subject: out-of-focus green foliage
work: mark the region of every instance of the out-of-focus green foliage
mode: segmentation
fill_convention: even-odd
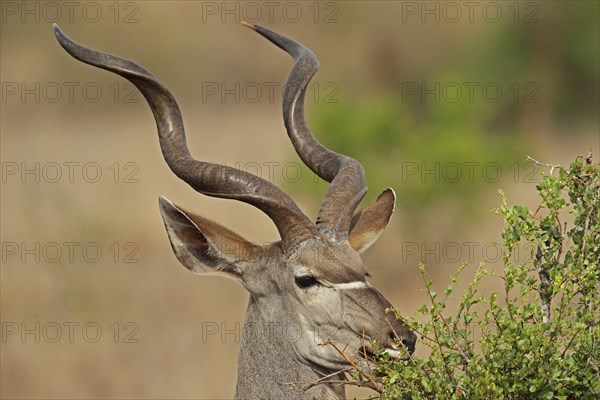
[[[488,104],[464,104],[439,102],[427,111],[427,122],[419,121],[412,106],[393,94],[389,94],[371,99],[362,99],[333,108],[325,114],[318,114],[314,124],[323,132],[338,132],[322,139],[328,147],[361,160],[367,172],[367,180],[370,187],[381,188],[392,186],[400,195],[398,201],[400,208],[407,209],[425,206],[453,194],[465,199],[465,210],[478,200],[474,197],[478,192],[482,183],[496,181],[508,168],[511,161],[519,157],[519,140],[515,141],[513,133],[502,135],[489,132],[486,127],[490,113]],[[477,113],[474,108],[481,108]]]

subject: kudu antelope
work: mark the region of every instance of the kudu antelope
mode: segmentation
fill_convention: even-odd
[[[175,255],[186,268],[197,274],[220,274],[238,279],[250,294],[239,357],[236,399],[335,399],[344,397],[344,373],[350,365],[331,345],[322,345],[327,341],[333,342],[349,356],[359,359],[372,355],[372,341],[376,341],[392,355],[399,356],[401,345],[413,352],[416,336],[404,323],[385,310],[392,306],[367,280],[368,274],[359,254],[370,246],[387,225],[395,205],[395,193],[390,189],[385,190],[373,204],[355,214],[355,209],[367,191],[362,165],[354,159],[331,151],[316,140],[307,126],[304,115],[304,98],[307,85],[318,68],[318,62],[310,50],[290,39],[259,26],[245,24],[292,56],[295,62],[284,88],[283,99],[283,117],[288,136],[301,159],[318,176],[331,183],[321,204],[315,224],[308,218],[285,192],[267,180],[227,166],[195,160],[188,149],[180,110],[173,95],[149,71],[132,61],[85,47],[71,40],[55,25],[54,32],[62,47],[73,57],[83,62],[115,73],[127,79],[139,89],[149,103],[156,121],[161,149],[167,164],[177,176],[197,191],[209,196],[239,200],[257,207],[273,221],[281,237],[280,241],[264,245],[253,244],[227,228],[178,206],[163,197],[159,197],[159,207]],[[328,383],[317,384],[325,376]]]

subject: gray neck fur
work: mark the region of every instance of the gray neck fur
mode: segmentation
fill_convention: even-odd
[[[301,359],[292,345],[294,338],[299,332],[287,328],[284,319],[280,319],[283,323],[274,323],[267,321],[257,303],[251,295],[241,340],[241,345],[238,363],[238,378],[235,399],[246,400],[265,400],[265,393],[270,393],[269,399],[344,399],[345,394],[344,385],[321,384],[310,387],[310,383],[335,372],[310,365]],[[343,373],[331,377],[330,379],[343,379]]]

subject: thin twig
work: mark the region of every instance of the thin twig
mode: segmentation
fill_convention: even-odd
[[[348,372],[354,369],[353,367],[348,367],[343,369],[335,371],[332,373],[323,376],[316,381],[299,381],[285,382],[284,384],[292,386],[299,385],[307,385],[307,387],[303,390],[306,391],[315,386],[322,384],[350,385],[361,386],[371,388],[370,383],[364,382],[354,382],[345,380],[329,379],[337,375],[343,373]],[[320,371],[316,371],[320,373]]]
[[[334,372],[329,374],[325,375],[317,380],[316,382],[304,382],[309,385],[306,387],[305,391],[317,385],[325,383],[342,383],[346,381],[338,380],[333,381],[328,379],[330,378],[341,373],[347,372],[353,369],[352,367],[347,367],[347,368],[340,370]]]
[[[328,345],[334,348],[352,367],[359,372],[359,374],[369,381],[373,385],[372,389],[380,393],[384,390],[382,389],[372,377],[367,374],[351,359],[346,355],[344,351],[339,349],[334,343],[328,340],[320,345]]]
[[[372,369],[368,359],[366,347],[365,332],[364,327],[362,330],[362,339],[361,337],[365,365],[369,367],[370,372],[372,372]]]
[[[453,340],[455,345],[454,349],[458,351],[462,356],[467,363],[470,363],[470,360],[468,356],[464,352],[457,341],[455,337],[452,337]],[[441,314],[442,313],[438,313],[436,316],[443,324],[448,331],[449,332],[453,332],[453,331],[447,323]]]
[[[323,376],[316,382],[330,378],[335,375],[353,370],[353,367],[347,367],[343,369],[342,369],[326,375]]]
[[[453,375],[450,370],[445,357],[439,337],[435,322],[435,316],[432,316],[432,322],[434,322],[433,327],[433,331],[435,339],[435,342],[438,346],[445,370],[451,382],[454,383]],[[427,287],[427,292],[433,307],[435,307],[435,300],[429,287]],[[424,281],[426,276],[423,276]]]
[[[550,175],[552,175],[555,168],[560,168],[560,165],[555,165],[546,163],[542,163],[534,159],[528,155],[527,154],[527,159],[533,162],[537,165],[540,166],[544,166],[550,168],[550,172],[549,170]]]
[[[309,383],[311,382],[291,382],[287,384],[311,384],[306,390],[307,390],[311,387],[322,384],[334,384],[349,385],[368,388],[377,392],[381,394],[382,390],[378,385],[373,387],[373,384],[369,382],[363,381],[336,380],[318,380],[320,381]]]

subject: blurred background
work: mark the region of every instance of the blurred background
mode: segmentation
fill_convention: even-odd
[[[190,149],[196,157],[241,168],[272,180],[289,192],[312,218],[327,186],[301,165],[286,136],[281,117],[281,91],[292,64],[287,55],[238,23],[242,20],[258,23],[301,41],[316,54],[322,67],[307,90],[307,118],[317,138],[328,146],[363,162],[370,190],[363,204],[367,204],[388,186],[399,195],[395,215],[385,234],[364,256],[374,284],[403,313],[411,316],[426,299],[417,265],[422,260],[439,287],[446,287],[450,275],[463,263],[469,263],[465,277],[482,261],[501,269],[499,241],[502,222],[490,210],[499,205],[501,188],[512,203],[535,206],[536,173],[544,169],[527,160],[527,155],[543,163],[566,165],[580,153],[600,157],[599,108],[599,3],[587,1],[517,2],[278,2],[192,2],[188,1],[118,2],[5,2],[1,2],[1,100],[2,222],[0,397],[8,399],[224,399],[233,397],[240,337],[248,295],[238,282],[221,278],[194,276],[179,265],[170,248],[157,207],[159,194],[220,223],[258,243],[278,240],[274,225],[260,212],[244,204],[200,196],[173,175],[162,159],[150,110],[141,95],[122,78],[77,62],[62,50],[51,33],[53,21],[77,42],[137,61],[153,72],[175,94],[184,115]],[[364,396],[370,392],[348,389],[348,396]]]

